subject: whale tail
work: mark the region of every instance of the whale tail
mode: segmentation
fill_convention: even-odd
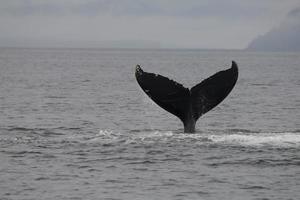
[[[232,60],[232,66],[228,69],[217,73],[204,80],[190,89],[184,87],[180,84],[166,77],[156,74],[144,72],[138,64],[136,67],[135,75],[138,83],[143,90],[154,102],[167,111],[178,117],[184,123],[184,132],[189,133],[195,132],[195,125],[200,116],[201,116],[215,107],[226,98],[233,88],[236,83],[238,76],[238,65]]]

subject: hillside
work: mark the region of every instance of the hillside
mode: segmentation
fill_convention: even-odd
[[[279,26],[272,29],[270,31],[263,35],[259,36],[252,41],[250,43],[247,48],[247,50],[271,51],[300,51],[300,8],[296,8],[288,13],[287,17],[285,19]]]

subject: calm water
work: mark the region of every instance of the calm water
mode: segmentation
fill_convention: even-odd
[[[19,199],[59,199],[63,200],[80,199],[126,199],[201,199],[207,200],[224,199],[247,199],[265,200],[300,199],[300,53],[261,53],[234,51],[156,51],[64,49],[13,49],[1,48],[0,54],[0,200]],[[199,119],[196,134],[184,134],[182,124],[177,118],[158,107],[142,92],[134,78],[135,64],[141,64],[144,70],[168,76],[187,87],[191,87],[218,71],[230,67],[231,60],[235,60],[239,65],[240,75],[236,86],[223,103]]]

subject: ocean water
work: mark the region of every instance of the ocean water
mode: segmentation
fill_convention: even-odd
[[[158,50],[60,49],[34,49],[0,48],[0,200],[38,199],[49,200],[103,199],[108,200],[156,199],[173,200],[179,199],[228,200],[240,199],[247,200],[300,200],[300,53],[277,53],[234,51]],[[239,64],[239,78],[235,87],[228,97],[217,107],[200,118],[197,123],[195,134],[183,134],[183,124],[174,116],[164,111],[149,99],[137,85],[134,75],[135,64],[140,64],[144,70],[165,75],[187,87],[191,87],[216,72],[230,67],[232,59]]]

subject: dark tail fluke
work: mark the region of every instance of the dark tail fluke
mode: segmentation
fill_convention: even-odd
[[[178,117],[184,123],[184,132],[190,133],[195,132],[195,125],[200,116],[212,109],[225,99],[236,83],[238,76],[238,68],[236,63],[232,60],[232,68],[222,71],[221,71],[206,79],[189,90],[178,83],[163,76],[156,74],[144,72],[139,65],[137,65],[135,74],[137,81],[143,90],[154,102],[167,111]]]

